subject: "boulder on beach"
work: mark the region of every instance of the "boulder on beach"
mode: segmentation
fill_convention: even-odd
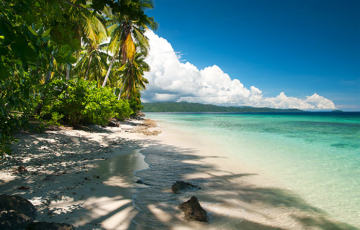
[[[75,230],[75,227],[72,225],[64,223],[45,222],[44,222],[45,221],[41,222],[34,222],[28,225],[26,229],[27,230]]]
[[[8,210],[6,211],[0,211],[0,229],[15,230],[20,229],[24,229],[30,223],[35,220],[31,218],[22,213],[20,213],[14,210]]]
[[[198,200],[195,196],[192,196],[191,199],[181,204],[178,208],[182,211],[183,211],[185,215],[185,219],[189,221],[193,220],[198,221],[204,222],[208,222],[207,213],[201,206]]]
[[[29,224],[35,220],[36,214],[36,209],[34,205],[29,201],[21,196],[15,195],[8,195],[4,194],[0,196],[0,229],[24,229]]]
[[[114,127],[120,127],[119,123],[115,120],[114,119],[110,119],[107,126]]]
[[[201,187],[197,186],[187,182],[181,181],[176,181],[172,186],[172,190],[174,194],[180,194],[180,191],[184,191],[194,189],[201,189]]]
[[[139,110],[136,115],[136,116],[140,116],[141,118],[141,116],[145,116],[145,114]]]

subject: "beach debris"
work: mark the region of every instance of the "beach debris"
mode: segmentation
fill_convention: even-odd
[[[32,203],[26,199],[20,196],[16,195],[8,195],[4,194],[0,196],[0,223],[1,229],[24,229],[27,225],[35,220],[36,214],[36,209]]]
[[[183,191],[195,189],[201,189],[201,187],[197,186],[187,182],[181,181],[176,181],[172,186],[172,190],[174,194],[180,194],[180,191]]]
[[[178,208],[182,211],[183,211],[185,215],[185,219],[188,221],[195,220],[195,221],[208,222],[207,213],[201,206],[197,198],[198,197],[192,196],[191,199],[181,204]]]
[[[16,189],[21,190],[29,190],[30,188],[29,187],[21,186]]]
[[[74,226],[69,224],[63,223],[48,222],[42,221],[44,222],[34,222],[30,224],[26,227],[26,230],[75,230],[75,228]]]

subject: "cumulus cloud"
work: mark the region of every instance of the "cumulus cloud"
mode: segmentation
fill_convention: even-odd
[[[153,31],[149,31],[145,33],[149,39],[151,49],[149,55],[146,59],[151,68],[150,72],[145,73],[145,77],[150,81],[146,91],[142,93],[142,100],[146,102],[165,101],[179,101],[196,102],[210,104],[232,106],[247,106],[260,107],[283,108],[314,109],[335,109],[336,107],[332,101],[316,94],[316,93],[303,99],[286,96],[284,92],[275,97],[264,97],[261,90],[254,86],[247,88],[237,79],[231,79],[229,75],[225,73],[216,65],[205,68],[201,70],[189,62],[183,63],[180,61],[182,55],[175,51],[167,40],[158,36]]]

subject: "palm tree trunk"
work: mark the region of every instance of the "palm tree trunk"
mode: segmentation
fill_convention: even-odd
[[[84,80],[87,80],[87,78],[89,71],[91,62],[93,55],[92,53],[90,56],[88,65]]]
[[[116,54],[115,53],[112,59],[108,70],[103,83],[102,86],[103,88],[106,84],[111,71],[112,67],[114,63]]]
[[[127,72],[125,79],[125,81],[124,81],[122,86],[120,90],[119,97],[118,95],[118,100],[120,100],[122,90],[123,90],[125,83],[128,77],[131,66],[130,67]]]
[[[126,95],[127,93],[127,99],[130,100],[130,89],[132,84],[132,80],[130,85],[129,83],[127,89]]]

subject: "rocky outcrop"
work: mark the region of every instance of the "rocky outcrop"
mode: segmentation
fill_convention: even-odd
[[[195,189],[201,189],[201,188],[197,186],[187,182],[181,181],[176,181],[172,186],[172,190],[174,194],[178,194],[182,193],[179,191],[185,191]]]
[[[189,221],[193,220],[195,221],[208,222],[207,213],[201,206],[198,200],[195,196],[192,196],[191,199],[181,204],[178,208],[182,211],[183,211],[185,215],[185,219]]]
[[[52,223],[46,222],[33,222],[27,226],[26,230],[75,230],[75,227],[69,224],[62,223],[58,223],[50,222]]]
[[[15,196],[9,195],[0,195],[0,229],[24,229],[29,224],[35,220],[36,214],[36,209],[32,203],[26,199],[16,195]]]
[[[136,115],[136,116],[140,116],[141,117],[145,116],[145,114],[139,110]]]

